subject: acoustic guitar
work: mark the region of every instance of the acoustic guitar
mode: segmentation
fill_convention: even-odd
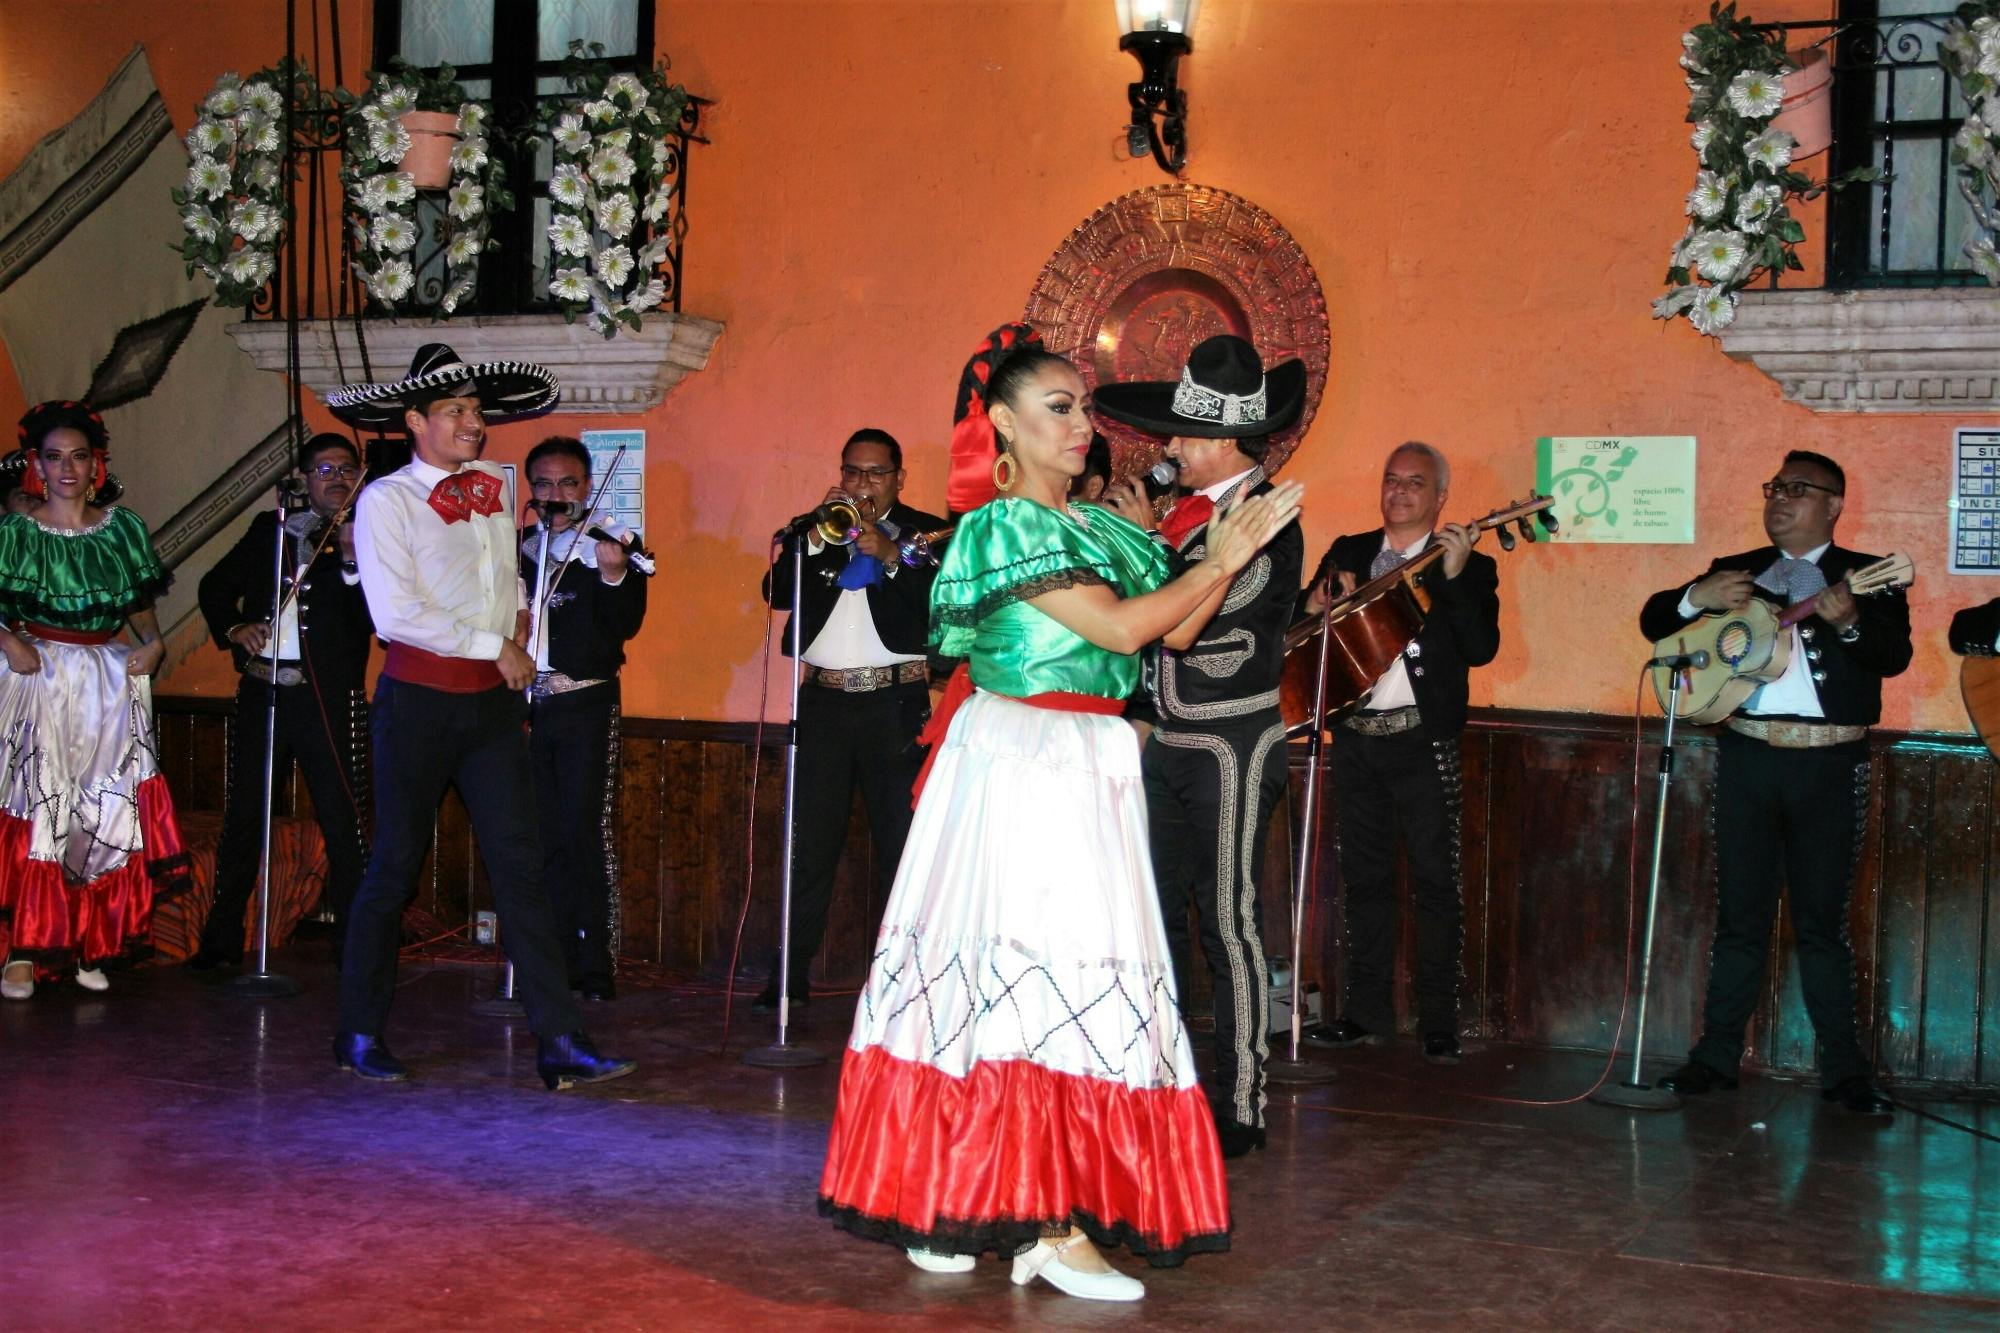
[[[2000,758],[2000,658],[1985,656],[1968,656],[1963,660],[1961,670],[1961,692],[1971,722],[1990,752]]]
[[[1759,686],[1782,677],[1790,661],[1791,627],[1813,614],[1814,599],[1808,598],[1781,610],[1756,595],[1736,610],[1709,613],[1654,645],[1656,657],[1694,656],[1705,664],[1683,668],[1679,718],[1701,724],[1719,722],[1735,711]],[[1892,554],[1849,574],[1842,582],[1854,596],[1870,596],[1913,583],[1915,566],[1907,556]],[[1666,710],[1675,668],[1654,667],[1651,678],[1661,709]]]
[[[1323,720],[1341,717],[1364,703],[1373,686],[1421,631],[1430,601],[1415,577],[1445,554],[1443,546],[1434,543],[1402,565],[1361,586],[1320,613],[1300,619],[1286,632],[1286,662],[1280,679],[1280,710],[1288,736],[1309,731],[1315,710]],[[1516,540],[1504,525],[1512,523],[1528,542],[1539,540],[1527,519],[1536,514],[1544,530],[1552,534],[1558,529],[1551,510],[1554,498],[1531,494],[1530,498],[1493,511],[1469,525],[1480,531],[1499,528],[1502,550],[1512,550]],[[1323,649],[1320,640],[1322,628],[1329,632]],[[1323,682],[1319,668],[1323,657],[1326,665]]]

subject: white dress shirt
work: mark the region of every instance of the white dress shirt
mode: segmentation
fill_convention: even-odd
[[[1255,470],[1256,464],[1223,480],[1201,489],[1195,493],[1206,497],[1216,504],[1220,503],[1222,496],[1226,494],[1231,487],[1235,486]]]
[[[1379,712],[1414,706],[1416,702],[1412,684],[1408,675],[1406,657],[1399,654],[1394,663],[1375,683],[1364,707],[1364,711]],[[1406,548],[1394,548],[1385,532],[1381,548],[1382,552],[1395,551],[1405,562],[1421,553],[1430,544],[1431,534],[1426,533]]]
[[[869,606],[867,588],[842,590],[827,620],[804,651],[802,660],[809,666],[825,669],[844,669],[894,665],[905,662],[926,660],[921,656],[895,653],[886,648],[874,624]],[[816,555],[823,549],[823,543],[808,538],[809,554]],[[853,558],[856,548],[849,546],[849,559]]]
[[[415,458],[403,468],[364,487],[356,504],[355,553],[375,630],[381,638],[450,657],[497,662],[526,603],[517,565],[513,489],[498,466],[481,461],[466,464],[462,471],[482,471],[503,484],[498,511],[449,524],[427,503],[434,485],[451,473]]]
[[[1747,716],[1779,715],[1818,718],[1825,716],[1812,675],[1799,625],[1793,625],[1788,631],[1790,638],[1790,655],[1784,672],[1778,679],[1761,686],[1738,711]],[[1685,618],[1707,614],[1691,602],[1692,584],[1681,600],[1679,611]],[[1816,564],[1832,546],[1828,541],[1796,557]],[[1787,558],[1780,547],[1780,559]]]

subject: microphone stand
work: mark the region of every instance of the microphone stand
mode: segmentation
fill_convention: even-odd
[[[1629,1109],[1668,1110],[1678,1109],[1682,1101],[1676,1093],[1643,1082],[1641,1068],[1644,1051],[1653,944],[1670,783],[1674,764],[1673,740],[1682,680],[1682,668],[1671,668],[1664,738],[1660,757],[1656,815],[1641,960],[1641,975],[1629,1079],[1615,1085],[1605,1084],[1592,1093],[1590,1099],[1601,1104]]]
[[[791,609],[787,628],[791,643],[791,708],[785,759],[783,857],[781,892],[780,947],[778,966],[777,1037],[773,1044],[748,1050],[742,1057],[744,1064],[768,1068],[804,1068],[825,1063],[827,1056],[812,1048],[790,1043],[788,1033],[796,780],[802,659],[802,587],[809,525],[800,525],[791,535],[793,561]]]
[[[1300,1049],[1302,1026],[1302,978],[1304,906],[1315,878],[1312,874],[1321,808],[1320,774],[1324,752],[1326,681],[1331,638],[1322,612],[1313,702],[1309,717],[1308,763],[1304,799],[1305,809],[1298,833],[1298,848],[1292,888],[1292,957],[1290,965],[1289,1044],[1287,1056],[1267,1058],[1265,1066],[1266,1079],[1273,1084],[1317,1085],[1335,1080],[1336,1072],[1331,1066],[1303,1059]]]
[[[271,853],[274,803],[275,737],[278,710],[280,627],[287,600],[284,579],[285,546],[287,534],[283,487],[277,490],[273,563],[273,612],[266,645],[266,659],[268,666],[266,725],[263,761],[262,832],[259,866],[257,961],[255,971],[238,975],[231,984],[233,992],[253,999],[278,998],[300,993],[298,981],[269,971],[269,938],[271,911]]]

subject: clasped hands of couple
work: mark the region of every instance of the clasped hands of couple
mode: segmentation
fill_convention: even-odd
[[[1233,575],[1249,563],[1264,546],[1299,515],[1304,487],[1302,482],[1288,481],[1275,484],[1269,492],[1241,497],[1220,508],[1208,523],[1204,540],[1204,561],[1215,565],[1224,573]],[[1135,480],[1108,487],[1102,501],[1107,508],[1148,531],[1158,530],[1152,507]]]

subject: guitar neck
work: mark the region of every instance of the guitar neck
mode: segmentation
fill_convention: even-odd
[[[1780,613],[1778,619],[1780,627],[1788,629],[1804,620],[1815,613],[1816,597],[1805,599],[1786,608]],[[1831,586],[1830,590],[1846,590],[1849,586],[1846,578]]]

